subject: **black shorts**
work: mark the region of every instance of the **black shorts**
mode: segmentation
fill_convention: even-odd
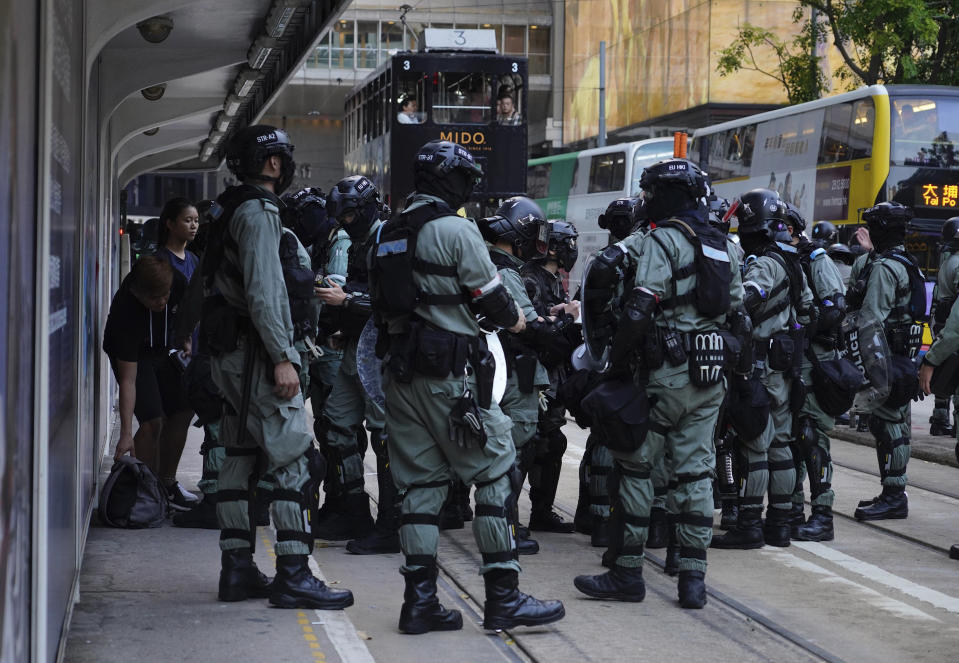
[[[186,391],[183,376],[174,364],[174,360],[165,353],[141,358],[137,364],[136,389],[136,399],[134,407],[134,414],[140,423],[169,416],[191,408],[186,396]]]

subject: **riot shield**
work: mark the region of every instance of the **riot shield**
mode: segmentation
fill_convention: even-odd
[[[884,331],[883,323],[867,312],[861,310],[847,313],[841,326],[844,342],[844,356],[860,370],[864,378],[863,386],[856,396],[852,408],[853,412],[867,414],[880,407],[889,395],[891,386],[890,377],[890,353]]]
[[[608,362],[608,346],[604,348],[604,351],[600,359],[594,359],[586,344],[582,343],[573,350],[571,357],[571,364],[574,370],[587,370],[597,372],[601,372],[605,369]]]
[[[371,317],[366,323],[358,339],[356,360],[357,372],[360,381],[369,398],[381,407],[385,407],[385,397],[382,385],[382,361],[377,357],[375,352],[378,336],[378,331]]]
[[[493,356],[495,364],[495,368],[492,395],[493,401],[500,403],[505,393],[507,382],[507,367],[505,354],[497,332],[484,332],[486,335],[487,349]]]
[[[612,339],[611,329],[596,319],[597,315],[609,312],[610,302],[609,300],[603,302],[595,301],[597,297],[602,298],[606,292],[606,288],[596,288],[591,285],[590,272],[595,263],[595,257],[587,264],[583,274],[581,294],[581,319],[584,344],[593,362],[605,362]],[[608,297],[612,298],[614,292],[610,291]]]

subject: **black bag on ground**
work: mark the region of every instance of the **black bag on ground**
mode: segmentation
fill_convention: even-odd
[[[644,441],[649,428],[650,405],[645,390],[636,385],[630,377],[605,380],[592,389],[582,401],[583,408],[605,439],[606,445],[611,451],[629,453],[638,450]]]
[[[906,405],[919,394],[918,370],[915,363],[911,358],[900,355],[894,354],[890,356],[890,368],[889,372],[890,392],[882,406],[892,409],[896,409]]]
[[[771,405],[770,399],[765,387],[757,376],[746,378],[735,377],[732,381],[729,389],[726,413],[731,424],[741,440],[754,440],[759,438],[765,431],[768,421]]]
[[[844,358],[838,358],[821,361],[810,351],[808,355],[813,365],[811,373],[814,393],[818,406],[829,416],[837,417],[848,411],[852,405],[856,395],[863,385],[863,375],[852,362]]]
[[[104,524],[112,527],[136,529],[159,527],[164,521],[167,510],[167,496],[155,474],[141,461],[130,456],[121,456],[114,464],[101,492],[98,510],[99,515]]]

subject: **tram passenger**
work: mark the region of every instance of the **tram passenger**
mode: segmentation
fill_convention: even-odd
[[[496,102],[497,116],[496,121],[501,125],[507,125],[514,126],[522,124],[522,117],[520,113],[516,108],[513,93],[513,89],[507,86],[501,86],[498,92]]]
[[[187,281],[163,257],[148,255],[140,258],[122,282],[111,303],[104,332],[103,348],[109,357],[119,388],[120,435],[115,453],[116,458],[128,453],[143,461],[156,474],[164,480],[173,508],[186,511],[197,498],[178,486],[174,474],[193,413],[183,394],[180,369],[174,363],[173,325],[177,309],[184,295]],[[133,417],[140,425],[133,435]]]
[[[413,96],[405,94],[400,98],[399,103],[401,110],[397,115],[397,122],[403,124],[419,124],[424,121],[421,114],[418,111],[418,102]]]
[[[712,536],[712,477],[715,461],[712,440],[725,390],[722,377],[726,358],[695,350],[724,345],[718,339],[732,312],[741,306],[743,294],[737,254],[725,236],[707,221],[708,180],[692,162],[672,158],[645,168],[641,180],[648,216],[657,226],[642,243],[632,290],[609,357],[612,369],[625,377],[624,390],[638,381],[656,400],[650,405],[649,430],[644,440],[617,440],[611,495],[614,506],[610,530],[613,552],[612,569],[603,575],[576,577],[575,587],[591,597],[641,602],[645,596],[642,566],[654,491],[651,473],[669,451],[677,486],[669,495],[669,510],[677,515],[679,551],[679,601],[682,608],[696,609],[705,606],[706,551]],[[624,420],[619,429],[628,428],[630,423]]]
[[[311,573],[308,561],[314,543],[305,514],[315,513],[316,487],[324,473],[322,458],[315,448],[305,415],[299,368],[304,360],[294,343],[311,314],[313,272],[298,259],[305,252],[293,233],[284,233],[279,213],[283,204],[278,197],[291,183],[295,169],[293,147],[284,131],[268,125],[253,125],[240,130],[227,147],[227,167],[244,184],[228,188],[217,200],[222,211],[215,220],[214,238],[204,258],[203,273],[207,295],[201,329],[212,359],[212,376],[226,403],[220,431],[226,454],[218,481],[217,513],[220,523],[221,570],[218,596],[223,602],[268,597],[271,605],[287,608],[342,609],[353,604],[352,592],[328,587]],[[252,555],[255,538],[248,505],[261,459],[277,481],[270,514],[277,529],[276,575],[272,582],[256,568]]]
[[[521,332],[526,320],[502,283],[477,226],[453,212],[468,200],[482,172],[466,149],[451,142],[434,140],[421,147],[413,164],[415,189],[404,212],[390,221],[383,242],[396,249],[391,232],[404,233],[415,254],[374,249],[371,291],[382,334],[388,333],[387,370],[384,375],[387,421],[393,476],[404,494],[400,540],[405,559],[401,569],[406,585],[398,628],[407,633],[462,629],[460,611],[445,609],[436,598],[438,519],[450,482],[455,476],[476,487],[473,532],[483,559],[481,571],[486,589],[484,628],[505,629],[520,625],[541,625],[560,620],[566,612],[560,601],[540,601],[518,590],[519,567],[509,517],[511,489],[510,472],[516,458],[510,431],[512,424],[492,397],[492,365],[481,341],[476,314],[482,315],[490,326]]]

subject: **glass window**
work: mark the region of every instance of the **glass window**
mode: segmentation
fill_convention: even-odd
[[[728,179],[728,169],[726,165],[725,157],[726,133],[722,132],[708,136],[709,146],[708,170],[710,176],[713,181]]]
[[[856,159],[870,157],[871,155],[875,122],[875,111],[873,99],[864,99],[854,103],[852,114],[852,122],[849,133],[849,159]]]
[[[380,47],[378,61],[380,63],[384,62],[389,56],[391,51],[403,50],[403,33],[402,24],[396,21],[385,21],[380,23]]]
[[[743,146],[742,155],[742,165],[744,169],[743,175],[748,176],[751,165],[752,155],[754,149],[757,130],[757,125],[750,125],[743,130],[742,137]]]
[[[512,25],[505,25],[504,30],[503,54],[507,54],[526,55],[526,26],[522,25],[518,26]]]
[[[425,122],[426,118],[425,107],[425,94],[427,79],[427,75],[421,72],[410,71],[408,72],[400,71],[399,84],[396,88],[397,92],[397,98],[393,100],[395,104],[396,121],[400,124],[419,124]]]
[[[520,75],[505,74],[499,76],[495,82],[494,90],[495,94],[495,106],[496,114],[495,119],[498,124],[516,126],[523,125],[524,111],[522,107],[523,91],[523,81]]]
[[[332,31],[330,31],[316,47],[313,55],[308,62],[308,66],[328,68],[330,64],[330,43]]]
[[[440,72],[435,74],[436,78],[432,102],[432,117],[434,122],[441,124],[487,124],[493,120],[491,98],[493,90],[493,83],[491,75],[480,73],[464,73]]]
[[[662,160],[673,157],[673,146],[671,141],[666,141],[659,143],[650,143],[639,146],[633,155],[632,180],[630,191],[630,195],[635,196],[640,194],[640,180],[644,169],[649,166]]]
[[[959,130],[959,99],[949,98],[901,98],[892,101],[892,134],[893,138],[892,155],[894,163],[906,165],[921,165],[946,168],[959,166],[957,155]]]
[[[546,26],[542,26],[530,25],[528,35],[528,49],[529,75],[544,74],[550,74],[550,27]]]
[[[549,196],[549,182],[552,165],[552,163],[544,163],[530,167],[527,172],[527,197],[535,199],[541,199]]]
[[[332,35],[331,66],[337,68],[345,68],[352,69],[354,66],[354,21],[343,19],[334,24],[334,29]]]
[[[615,192],[623,190],[625,182],[625,152],[616,152],[611,154],[596,155],[591,158],[589,179],[587,193]]]
[[[853,103],[844,103],[828,107],[825,112],[819,158],[819,163],[831,163],[849,160],[849,131],[852,115]]]
[[[372,69],[377,66],[377,59],[379,27],[377,22],[363,21],[358,21],[356,35],[356,52],[357,68],[367,68]]]

